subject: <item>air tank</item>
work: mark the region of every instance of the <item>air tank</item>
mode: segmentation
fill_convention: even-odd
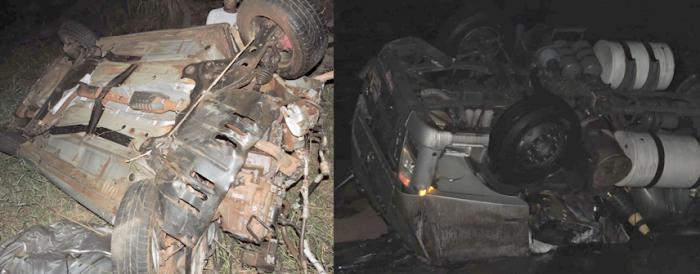
[[[614,185],[618,186],[641,187],[680,188],[689,188],[697,184],[700,178],[700,145],[695,137],[687,135],[679,135],[652,133],[641,133],[625,131],[618,131],[613,135],[626,155],[632,162],[632,167],[628,175],[623,179]]]

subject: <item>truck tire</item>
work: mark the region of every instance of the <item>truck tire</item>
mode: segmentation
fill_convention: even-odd
[[[502,183],[520,187],[544,178],[548,175],[562,167],[569,167],[579,157],[581,150],[580,131],[580,121],[569,105],[559,98],[552,95],[537,95],[520,100],[507,108],[497,120],[490,133],[488,152],[491,166],[495,174],[500,175]],[[519,157],[527,154],[525,148],[533,148],[529,151],[532,156],[528,158]]]
[[[124,195],[117,212],[111,242],[111,248],[114,273],[121,274],[158,274],[158,257],[153,255],[158,251],[157,245],[156,232],[158,228],[158,214],[160,206],[157,186],[152,181],[140,181],[133,184]]]
[[[320,16],[319,7],[309,0],[258,0],[254,1],[243,1],[237,18],[237,22],[243,42],[247,43],[253,39],[256,31],[254,20],[261,17],[269,19],[279,26],[290,41],[291,49],[288,56],[282,58],[279,64],[278,74],[285,79],[293,79],[301,77],[310,71],[321,59],[324,55],[328,39]]]
[[[451,16],[444,21],[437,33],[434,44],[441,50],[448,55],[453,57],[460,53],[460,45],[465,37],[473,30],[482,27],[491,27],[498,30],[504,35],[504,47],[508,50],[510,42],[509,36],[513,30],[508,21],[498,7],[491,2],[483,1],[467,1]]]
[[[73,21],[66,21],[59,27],[58,34],[59,38],[63,44],[70,44],[72,43],[77,44],[87,49],[94,47],[96,44],[97,38],[95,34],[88,28],[80,23]]]

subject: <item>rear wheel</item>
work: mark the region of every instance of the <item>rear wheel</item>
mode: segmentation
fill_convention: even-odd
[[[67,21],[63,23],[58,31],[58,35],[63,45],[63,49],[66,54],[74,60],[80,59],[97,47],[96,46],[97,36],[89,29],[85,26],[75,21]]]
[[[278,26],[283,34],[278,43],[281,55],[278,72],[281,77],[288,79],[293,79],[303,76],[319,63],[324,54],[328,39],[319,12],[319,7],[308,0],[259,0],[257,1],[244,1],[241,6],[237,20],[242,39],[246,44],[254,38],[258,28],[259,19],[271,21]]]
[[[77,44],[87,49],[88,49],[96,45],[97,38],[95,34],[88,28],[80,23],[73,21],[65,21],[61,26],[58,32],[59,39],[65,44]]]
[[[116,274],[129,274],[158,273],[159,260],[158,255],[158,214],[160,206],[157,187],[155,183],[148,181],[141,181],[132,185],[125,194],[117,213],[111,243],[113,266]]]

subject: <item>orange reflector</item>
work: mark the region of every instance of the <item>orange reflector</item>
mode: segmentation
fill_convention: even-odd
[[[400,171],[398,175],[400,181],[404,187],[408,187],[410,184],[411,179],[408,175],[403,172]]]

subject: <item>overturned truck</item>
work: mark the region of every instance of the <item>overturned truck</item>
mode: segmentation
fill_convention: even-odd
[[[201,273],[217,226],[237,239],[257,244],[259,249],[243,256],[242,261],[267,271],[274,270],[277,241],[275,229],[287,189],[304,175],[304,161],[319,158],[307,148],[310,131],[317,123],[321,111],[319,104],[324,81],[305,76],[324,56],[327,40],[317,7],[305,0],[279,1],[243,1],[237,20],[238,32],[225,23],[175,30],[163,30],[97,39],[84,25],[65,23],[59,32],[66,54],[51,64],[16,111],[16,120],[0,134],[2,151],[26,159],[53,183],[114,227],[111,252],[115,273]]]
[[[587,243],[624,243],[635,237],[644,238],[665,233],[697,233],[695,224],[700,213],[695,202],[700,181],[700,145],[698,141],[700,126],[700,86],[696,74],[684,79],[677,78],[673,53],[666,43],[606,41],[585,33],[585,29],[558,29],[540,24],[527,30],[522,24],[516,27],[513,35],[502,35],[504,27],[491,23],[483,13],[465,17],[433,46],[418,38],[408,37],[389,42],[361,72],[363,83],[352,124],[353,168],[373,207],[418,256],[437,264],[501,256],[517,256],[546,252],[560,246]]]

